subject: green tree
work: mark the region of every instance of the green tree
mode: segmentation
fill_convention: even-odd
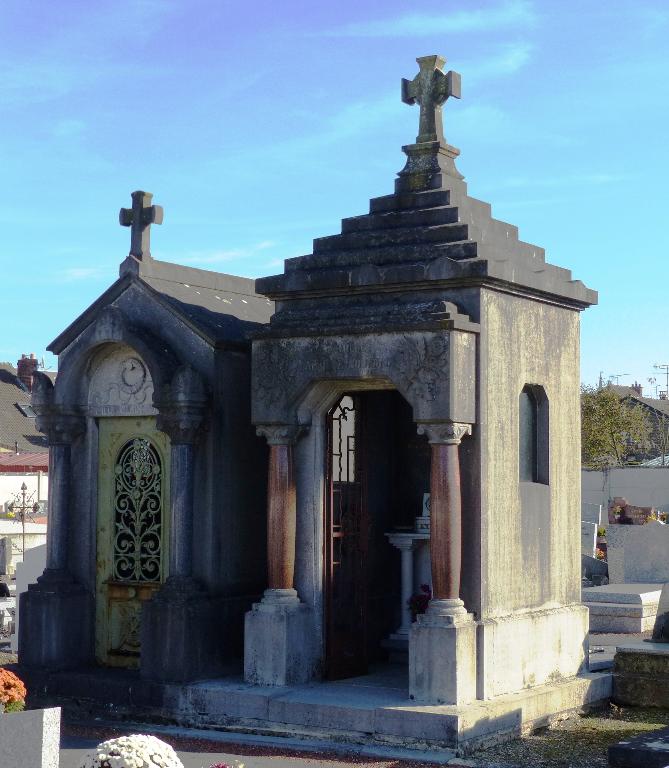
[[[646,447],[651,431],[651,424],[643,409],[622,399],[611,389],[606,387],[597,388],[581,385],[582,447],[582,462],[584,466],[595,468],[624,465],[630,456]]]

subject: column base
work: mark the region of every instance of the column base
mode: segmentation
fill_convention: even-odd
[[[225,628],[218,625],[210,597],[197,581],[188,577],[170,577],[156,594],[142,605],[140,678],[162,682],[184,683],[217,675],[222,668],[220,636],[225,634]]]
[[[19,631],[18,646],[19,664],[31,668],[43,668],[51,670],[63,670],[85,666],[93,662],[93,597],[65,571],[48,569],[38,579],[37,583],[29,585],[28,590],[19,596]]]
[[[298,600],[296,590],[266,590],[262,601],[253,605],[252,610],[246,613],[244,639],[244,674],[246,682],[256,685],[269,686],[281,686],[305,683],[314,678],[314,652],[312,611]]]
[[[431,602],[427,612],[419,617],[412,627],[409,642],[409,686],[410,698],[421,703],[457,705],[468,703],[476,699],[476,626],[472,615],[466,612],[460,601],[436,601]]]

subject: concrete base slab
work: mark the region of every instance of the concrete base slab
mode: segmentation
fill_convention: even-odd
[[[422,705],[409,700],[406,669],[385,667],[379,673],[341,681],[281,687],[248,685],[240,678],[228,678],[185,685],[134,686],[127,674],[123,678],[128,689],[127,710],[112,701],[114,686],[106,682],[115,675],[107,669],[104,684],[96,671],[75,674],[55,673],[50,675],[36,672],[29,676],[27,683],[49,701],[65,692],[74,705],[84,710],[88,718],[100,713],[108,717],[111,710],[116,717],[157,718],[189,727],[207,727],[230,731],[240,730],[353,744],[398,744],[408,748],[434,747],[452,749],[465,754],[477,748],[513,738],[535,727],[547,725],[568,713],[604,702],[611,696],[611,675],[607,673],[585,674],[570,680],[466,705]],[[95,707],[90,701],[95,696]]]
[[[586,588],[582,590],[583,603],[588,607],[590,616],[589,626],[590,632],[622,633],[638,633],[652,630],[656,619],[662,586],[657,584],[611,584],[603,586]]]
[[[621,645],[617,647],[614,659],[613,695],[616,702],[626,705],[669,708],[669,643],[640,642]]]
[[[669,763],[669,728],[665,728],[622,741],[608,748],[609,768],[665,768]]]

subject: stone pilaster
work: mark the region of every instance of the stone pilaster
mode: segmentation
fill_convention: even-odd
[[[73,668],[86,663],[92,659],[92,625],[93,597],[72,576],[68,568],[70,515],[74,505],[72,493],[71,445],[85,432],[85,420],[81,411],[54,403],[52,382],[45,374],[38,372],[34,374],[33,406],[37,414],[37,428],[47,435],[50,448],[49,463],[50,494],[49,499],[46,570],[20,597],[19,654],[20,663],[28,667],[56,669]]]
[[[194,485],[195,451],[202,429],[207,400],[203,384],[198,374],[190,367],[181,367],[176,373],[171,383],[158,402],[157,428],[169,435],[171,446],[170,473],[170,534],[168,578],[158,592],[142,606],[141,641],[143,648],[151,648],[154,652],[141,655],[140,673],[143,678],[168,682],[186,682],[216,674],[221,666],[215,613],[209,594],[193,576]]]
[[[462,704],[476,698],[476,630],[472,615],[468,614],[460,597],[461,554],[462,544],[459,445],[463,437],[472,432],[469,424],[449,423],[419,424],[418,432],[427,436],[431,447],[430,505],[431,521],[431,536],[430,547],[432,566],[433,596],[424,615],[419,617],[411,629],[409,649],[411,698],[424,702],[443,704]]]
[[[266,437],[269,447],[267,528],[268,550],[268,586],[260,603],[256,603],[246,615],[244,665],[246,682],[261,685],[285,685],[306,682],[312,677],[313,655],[310,640],[311,611],[300,601],[294,586],[296,522],[296,493],[293,460],[293,446],[303,428],[293,425],[262,425],[257,428],[258,434]]]

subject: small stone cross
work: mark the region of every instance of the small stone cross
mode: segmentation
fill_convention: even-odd
[[[131,246],[129,255],[141,260],[145,257],[150,257],[150,224],[162,224],[163,218],[163,210],[161,206],[151,204],[153,194],[142,191],[136,191],[131,194],[132,200],[132,208],[121,208],[119,215],[119,223],[123,226],[131,227]]]
[[[448,97],[461,98],[461,79],[458,73],[451,71],[444,73],[443,68],[445,60],[442,56],[434,55],[416,58],[420,71],[413,80],[402,79],[402,102],[412,105],[418,103],[420,107],[419,133],[416,139],[416,143],[420,143],[438,141],[445,144],[442,120],[442,105]]]

